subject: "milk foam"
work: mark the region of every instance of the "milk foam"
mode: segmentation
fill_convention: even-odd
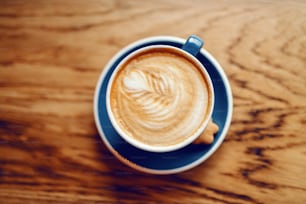
[[[123,65],[115,78],[111,90],[111,109],[121,129],[131,137],[145,144],[156,146],[168,146],[176,144],[189,137],[196,132],[203,122],[207,113],[209,104],[208,93],[208,86],[201,71],[194,64],[184,57],[168,51],[157,50],[149,53],[144,53],[135,57],[131,60]]]

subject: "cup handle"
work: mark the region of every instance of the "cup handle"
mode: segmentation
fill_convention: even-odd
[[[202,39],[195,35],[190,35],[192,36],[189,36],[185,43],[182,47],[182,49],[194,56],[196,56],[202,47],[204,43]]]

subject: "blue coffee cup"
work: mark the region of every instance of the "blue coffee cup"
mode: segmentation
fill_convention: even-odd
[[[99,132],[102,139],[111,152],[120,160],[124,163],[134,168],[148,173],[165,174],[180,172],[191,168],[199,164],[208,158],[218,149],[225,137],[229,127],[232,115],[232,96],[229,83],[224,71],[219,64],[207,51],[202,48],[203,42],[201,39],[195,36],[191,36],[186,40],[180,38],[168,36],[157,36],[140,40],[129,45],[117,53],[106,65],[97,84],[96,89],[94,103],[94,111],[95,121]],[[132,53],[150,46],[170,46],[183,50],[194,56],[205,68],[211,80],[215,97],[214,104],[211,117],[219,127],[219,132],[215,135],[215,139],[213,143],[209,145],[196,145],[189,143],[178,148],[164,152],[164,151],[155,152],[140,148],[122,138],[114,126],[107,112],[107,107],[106,103],[107,99],[106,95],[107,89],[111,76],[121,62]]]

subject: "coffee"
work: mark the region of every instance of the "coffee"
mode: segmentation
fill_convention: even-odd
[[[132,139],[149,146],[164,147],[175,145],[191,137],[202,127],[208,116],[212,105],[211,96],[211,88],[207,78],[203,73],[199,64],[194,61],[191,56],[179,50],[165,47],[157,47],[139,52],[131,57],[126,61],[120,64],[113,76],[113,81],[109,90],[109,100],[110,110],[116,123],[121,130]]]

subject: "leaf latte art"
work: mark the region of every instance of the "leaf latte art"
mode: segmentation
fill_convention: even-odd
[[[175,112],[175,109],[177,106],[180,94],[179,93],[183,87],[176,87],[173,80],[169,77],[161,73],[158,75],[153,72],[133,71],[124,78],[123,85],[123,92],[129,99],[129,100],[134,102],[146,116],[146,120],[139,120],[138,122],[145,126],[149,126],[150,129],[158,130],[162,128],[167,124],[164,122],[171,118]]]
[[[119,127],[132,138],[142,143],[152,146],[169,146],[177,144],[191,136],[200,128],[206,117],[207,112],[210,105],[208,85],[203,74],[195,64],[185,56],[170,50],[156,49],[136,55],[119,67],[111,87],[110,100],[111,110],[116,120]]]

